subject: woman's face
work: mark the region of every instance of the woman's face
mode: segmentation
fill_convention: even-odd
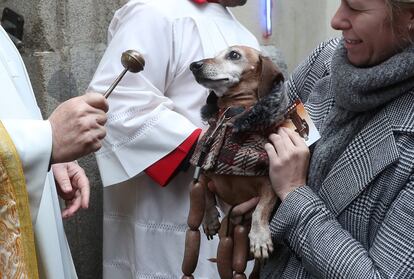
[[[344,38],[344,42],[348,58],[353,65],[362,67],[375,65],[389,58],[404,47],[408,45],[408,41],[403,33],[406,34],[411,14],[407,11],[401,10],[394,17],[394,22],[391,24],[389,8],[384,0],[341,0],[340,6],[331,21],[331,27],[337,30],[342,30],[342,34]]]

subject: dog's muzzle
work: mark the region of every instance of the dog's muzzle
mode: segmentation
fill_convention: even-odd
[[[194,73],[192,74],[197,75],[202,69],[204,65],[203,61],[197,61],[190,64],[190,70]]]

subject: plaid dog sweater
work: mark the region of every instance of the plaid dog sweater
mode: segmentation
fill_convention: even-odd
[[[212,124],[200,140],[197,145],[193,155],[189,162],[196,167],[199,163],[203,171],[210,171],[217,174],[226,175],[255,176],[263,176],[268,175],[268,157],[264,147],[265,143],[268,142],[267,138],[263,135],[255,133],[234,133],[232,128],[233,124],[229,121],[220,124],[218,120],[213,126]],[[205,158],[199,162],[200,157],[202,157],[203,146],[212,134],[214,134],[209,145]]]

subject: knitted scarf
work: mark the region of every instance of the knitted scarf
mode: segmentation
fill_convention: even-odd
[[[411,46],[396,54],[387,60],[375,66],[367,68],[357,68],[349,63],[342,40],[333,54],[331,66],[331,74],[323,78],[314,85],[313,94],[320,92],[327,92],[331,90],[334,97],[334,104],[320,130],[321,137],[313,149],[308,176],[308,185],[317,191],[328,174],[334,164],[353,138],[359,133],[376,112],[394,99],[414,88],[414,46]]]

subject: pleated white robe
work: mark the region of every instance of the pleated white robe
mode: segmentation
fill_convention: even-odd
[[[259,49],[256,38],[236,21],[229,11],[218,4],[196,5],[188,0],[133,0],[117,11],[109,27],[109,44],[89,88],[98,92],[104,92],[123,68],[120,62],[121,52],[132,48],[142,53],[146,62],[145,69],[136,75],[128,72],[109,98],[108,133],[102,148],[96,155],[104,186],[112,186],[104,188],[104,278],[110,279],[147,278],[181,278],[181,264],[183,256],[186,224],[189,207],[189,190],[193,169],[179,173],[164,189],[157,185],[142,171],[175,149],[198,127],[203,127],[200,117],[200,108],[205,103],[208,91],[196,83],[189,69],[190,62],[212,56],[231,45],[242,44]],[[216,265],[206,259],[216,257],[217,239],[209,242],[203,235],[200,256],[194,278],[204,279],[217,277]]]
[[[37,254],[39,267],[39,278],[64,279],[70,279],[77,278],[70,252],[63,227],[60,208],[52,173],[48,173],[48,167],[51,154],[52,142],[52,133],[50,123],[43,120],[34,95],[26,69],[19,53],[2,27],[0,27],[0,86],[1,90],[0,113],[0,118],[12,139],[22,163],[27,186]]]

